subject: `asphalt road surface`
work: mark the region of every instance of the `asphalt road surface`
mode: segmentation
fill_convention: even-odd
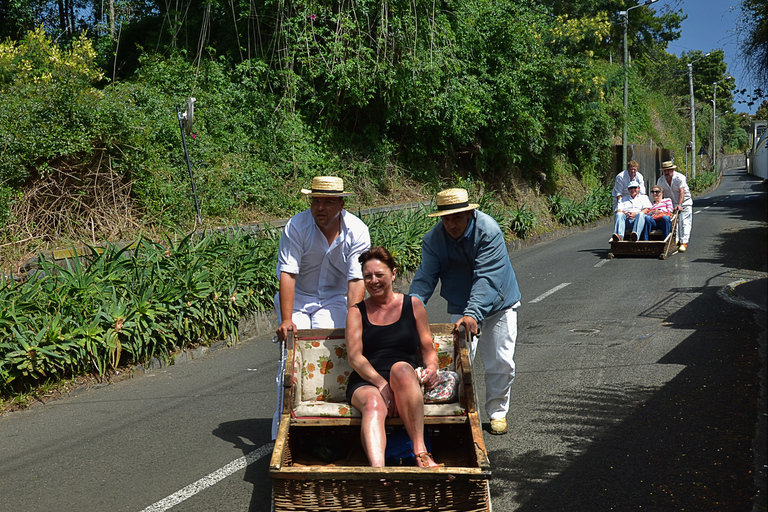
[[[514,252],[511,257],[523,294],[516,359],[517,367],[507,436],[485,436],[493,471],[491,490],[494,512],[648,510],[751,511],[760,476],[753,451],[759,382],[758,338],[765,335],[765,314],[725,300],[717,292],[737,280],[767,276],[766,189],[742,170],[728,172],[717,190],[695,200],[692,236],[688,251],[666,259],[608,258],[610,224]],[[268,511],[271,497],[268,464],[272,448],[270,429],[274,410],[277,349],[267,333],[201,358],[97,389],[90,388],[67,398],[0,417],[0,511]],[[431,322],[447,322],[443,301],[437,296],[427,305]]]

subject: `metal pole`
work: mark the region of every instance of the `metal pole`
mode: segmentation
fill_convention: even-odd
[[[622,171],[627,168],[627,143],[628,105],[628,45],[627,41],[628,21],[628,14],[631,9],[649,5],[659,0],[646,0],[643,4],[639,4],[631,7],[624,11],[619,11],[619,15],[623,21],[623,58],[624,78],[623,105],[624,109],[623,114],[622,147]]]
[[[713,142],[713,167],[716,163],[717,153],[716,130],[716,93],[718,81],[713,84],[713,128],[712,132],[713,132],[712,136]]]
[[[177,104],[177,115],[179,123],[183,144],[183,148],[185,153],[189,177],[190,177],[195,204],[198,224],[202,225],[201,215],[196,190],[191,164],[186,141],[182,115]]]
[[[695,178],[696,174],[696,146],[695,123],[695,111],[693,90],[692,69],[692,63],[688,63],[689,84],[690,106],[691,131],[692,165],[692,178]]]
[[[624,107],[623,114],[622,151],[622,163],[621,172],[627,168],[627,134],[628,112],[628,69],[627,65],[628,57],[627,34],[628,26],[628,11],[621,11],[619,15],[623,15],[623,63],[624,73],[623,106]]]

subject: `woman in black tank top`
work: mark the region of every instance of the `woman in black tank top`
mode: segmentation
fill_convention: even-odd
[[[425,369],[424,384],[429,390],[436,385],[438,363],[424,306],[419,300],[392,291],[396,270],[392,255],[384,248],[374,247],[360,256],[366,290],[371,297],[349,309],[347,320],[346,337],[349,361],[354,371],[349,378],[347,397],[350,403],[362,413],[361,439],[370,463],[374,467],[384,467],[386,440],[385,421],[388,416],[401,418],[412,443],[418,467],[437,467],[424,444],[424,424],[423,395],[415,369],[420,359]]]

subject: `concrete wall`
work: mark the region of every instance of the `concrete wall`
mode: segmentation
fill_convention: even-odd
[[[738,153],[734,154],[718,154],[716,165],[719,172],[721,172],[733,169],[744,168],[746,165],[746,156],[742,153]]]

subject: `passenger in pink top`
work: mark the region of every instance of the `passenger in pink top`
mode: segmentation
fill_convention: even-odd
[[[651,190],[652,207],[648,214],[652,217],[650,221],[646,222],[642,236],[642,240],[648,240],[650,232],[656,229],[661,229],[664,240],[669,235],[671,227],[671,215],[673,211],[673,206],[671,198],[663,198],[663,191],[659,185],[654,185]]]

